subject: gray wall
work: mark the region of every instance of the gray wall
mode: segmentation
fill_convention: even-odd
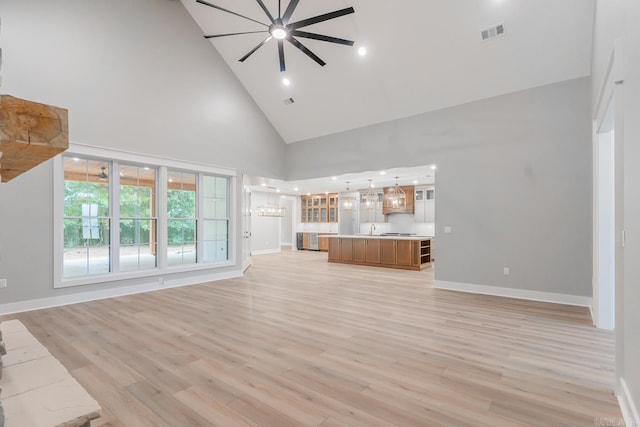
[[[279,203],[286,208],[285,215],[281,220],[280,243],[288,245],[292,244],[293,217],[294,213],[294,200],[290,199],[280,199]]]
[[[3,52],[3,93],[68,108],[72,142],[238,169],[239,177],[243,173],[280,178],[285,174],[284,143],[213,47],[203,39],[201,31],[178,0],[63,0],[0,0],[2,27],[0,42]],[[8,278],[9,286],[0,290],[0,304],[143,283],[149,279],[131,280],[91,286],[53,290],[53,233],[52,162],[47,162],[10,182],[0,185],[0,278]],[[165,280],[206,274],[207,270],[198,272],[169,276]],[[242,254],[238,244],[235,251],[238,261]],[[241,235],[241,223],[237,221],[236,234]],[[233,267],[209,273],[238,269]],[[236,201],[241,200],[239,189]]]
[[[593,60],[593,94],[594,106],[602,84],[614,40],[620,37],[623,41],[624,57],[623,109],[622,113],[624,148],[624,187],[623,194],[616,194],[623,197],[624,228],[626,232],[626,242],[623,255],[624,266],[623,289],[616,289],[616,299],[620,301],[615,309],[624,309],[616,319],[616,327],[622,332],[621,336],[616,333],[619,369],[618,374],[624,379],[635,402],[636,408],[640,408],[640,365],[638,361],[640,353],[640,286],[640,222],[640,171],[639,165],[640,159],[640,37],[640,2],[631,0],[609,1],[598,0],[596,6]]]
[[[580,78],[329,136],[287,146],[288,179],[310,178],[352,172],[437,163],[436,180],[439,195],[435,213],[437,225],[435,247],[438,262],[435,273],[437,280],[514,288],[581,296],[591,296],[591,161],[590,78]],[[443,225],[453,226],[453,234],[442,234]],[[510,267],[510,276],[503,276],[503,267]]]
[[[265,192],[253,191],[251,198],[252,211],[251,214],[251,250],[253,254],[266,251],[273,252],[280,251],[280,229],[281,219],[277,217],[263,217],[257,215],[257,208],[261,205],[269,203],[279,203],[279,197],[273,193],[269,194]]]

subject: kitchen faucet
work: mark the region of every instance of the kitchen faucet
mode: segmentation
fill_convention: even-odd
[[[370,227],[370,230],[369,235],[372,236],[373,234],[373,230],[377,229],[376,228],[375,224],[373,222]]]

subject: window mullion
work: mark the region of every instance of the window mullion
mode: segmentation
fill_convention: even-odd
[[[156,251],[157,255],[157,262],[159,270],[165,270],[168,266],[167,254],[168,246],[167,217],[168,215],[167,211],[168,171],[167,167],[162,166],[158,169],[157,198],[157,212],[156,216],[157,220],[157,247]]]
[[[111,264],[111,272],[120,272],[120,172],[119,163],[114,161],[111,165],[110,182],[110,196],[109,205],[111,238],[110,242]]]
[[[196,263],[200,263],[204,258],[204,236],[203,215],[204,209],[203,196],[204,192],[202,190],[204,187],[204,174],[198,172],[197,176],[196,195],[196,219],[195,217],[196,225]]]

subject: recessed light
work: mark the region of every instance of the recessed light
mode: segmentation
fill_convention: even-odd
[[[80,161],[80,158],[75,157],[72,159],[76,162]]]
[[[262,183],[261,186],[265,187],[266,185],[266,183]]]
[[[147,171],[151,169],[148,167],[144,167],[144,170],[148,170]]]
[[[337,180],[337,178],[338,177],[334,176],[333,175],[332,180],[336,181],[334,180]]]
[[[365,56],[367,53],[367,49],[364,47],[359,47],[358,50],[358,54],[361,56]]]
[[[330,193],[327,191],[325,191],[325,195],[328,195]]]
[[[282,79],[282,81],[283,85],[288,86],[291,84],[290,80],[286,77]]]
[[[299,191],[299,188],[298,187],[294,187],[294,191]]]
[[[307,196],[310,196],[311,194],[312,193],[307,193]]]
[[[436,170],[437,169],[436,165],[431,165],[431,170]]]
[[[375,185],[373,184],[370,185],[371,188],[375,188]]]
[[[280,193],[280,189],[276,189],[276,193]]]
[[[380,171],[379,174],[382,175],[386,175],[386,171]]]
[[[416,184],[418,184],[418,182],[419,181],[415,180],[413,182],[414,186]]]

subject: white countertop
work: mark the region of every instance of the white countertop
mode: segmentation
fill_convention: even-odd
[[[330,235],[325,237],[332,238],[349,238],[372,239],[376,239],[399,240],[429,240],[433,238],[433,236],[423,236],[413,235],[405,236],[407,235],[401,236],[390,236],[374,235],[363,234],[359,235]]]

